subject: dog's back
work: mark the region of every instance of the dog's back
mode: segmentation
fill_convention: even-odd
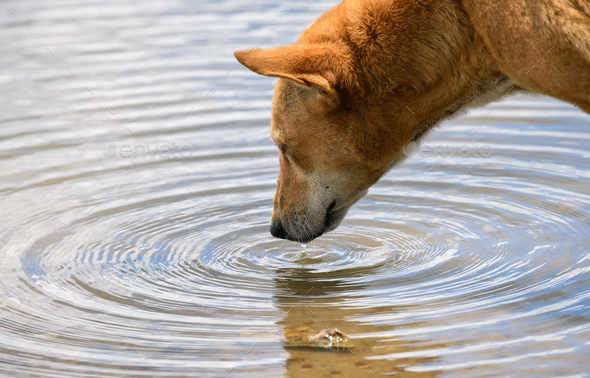
[[[541,1],[521,0],[502,0],[496,1],[474,0],[463,0],[464,4],[477,35],[481,38],[503,72],[519,85],[532,91],[545,94],[575,104],[590,114],[590,0],[545,0]]]

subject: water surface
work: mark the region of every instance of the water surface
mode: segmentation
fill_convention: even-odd
[[[359,377],[377,375],[412,377],[565,377],[584,377],[590,369],[590,221],[590,117],[570,105],[542,97],[516,97],[475,111],[440,128],[413,157],[387,175],[350,212],[343,226],[306,246],[271,238],[268,227],[278,172],[277,152],[268,134],[274,80],[253,75],[234,60],[233,50],[291,44],[306,25],[335,3],[330,1],[279,3],[266,0],[205,2],[171,1],[59,1],[22,0],[5,2],[1,11],[0,98],[0,374],[18,377],[142,377]],[[348,333],[356,347],[339,351],[286,347],[286,335],[295,332],[318,332],[328,327]]]

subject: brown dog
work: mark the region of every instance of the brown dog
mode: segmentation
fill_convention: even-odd
[[[268,50],[253,49],[234,53],[241,63],[258,74],[278,78],[273,103],[271,134],[280,151],[280,172],[270,232],[277,237],[305,243],[338,226],[351,206],[386,172],[403,158],[402,148],[410,142],[420,139],[436,124],[470,107],[480,106],[518,91],[528,91],[545,94],[572,103],[590,114],[590,0],[346,0],[324,14],[306,29],[295,44]]]

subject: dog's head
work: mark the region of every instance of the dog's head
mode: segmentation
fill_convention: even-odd
[[[236,58],[245,66],[258,74],[279,78],[275,90],[272,113],[271,136],[280,151],[280,171],[270,230],[275,237],[306,243],[335,228],[339,225],[352,205],[364,196],[366,192],[390,167],[412,135],[410,131],[399,127],[394,133],[390,124],[397,121],[383,112],[383,108],[394,109],[396,104],[390,103],[386,106],[370,96],[363,96],[361,78],[354,76],[355,69],[351,66],[350,53],[331,46],[297,44],[268,50],[236,51]]]
[[[241,63],[258,74],[278,78],[273,102],[271,136],[280,150],[280,172],[270,231],[275,236],[305,243],[337,227],[348,211],[385,172],[404,158],[403,147],[425,135],[434,124],[457,113],[466,101],[488,95],[485,83],[499,75],[489,64],[488,55],[475,45],[468,17],[453,4],[432,2],[425,6],[422,2],[365,0],[344,2],[327,12],[306,29],[295,44],[268,50],[253,49],[234,53]]]

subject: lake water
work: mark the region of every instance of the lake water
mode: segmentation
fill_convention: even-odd
[[[268,229],[278,170],[278,153],[269,138],[270,107],[275,80],[255,75],[236,63],[233,50],[291,44],[304,27],[336,2],[210,1],[63,1],[17,0],[2,3],[0,19],[0,104],[0,375],[12,377],[331,377],[399,376],[404,377],[521,377],[584,377],[590,370],[590,117],[568,104],[543,97],[517,97],[475,111],[440,128],[413,157],[387,175],[351,211],[341,228],[309,244],[304,252],[299,244],[271,238]],[[340,350],[288,347],[287,335],[316,332],[335,327],[349,335],[355,348]]]

